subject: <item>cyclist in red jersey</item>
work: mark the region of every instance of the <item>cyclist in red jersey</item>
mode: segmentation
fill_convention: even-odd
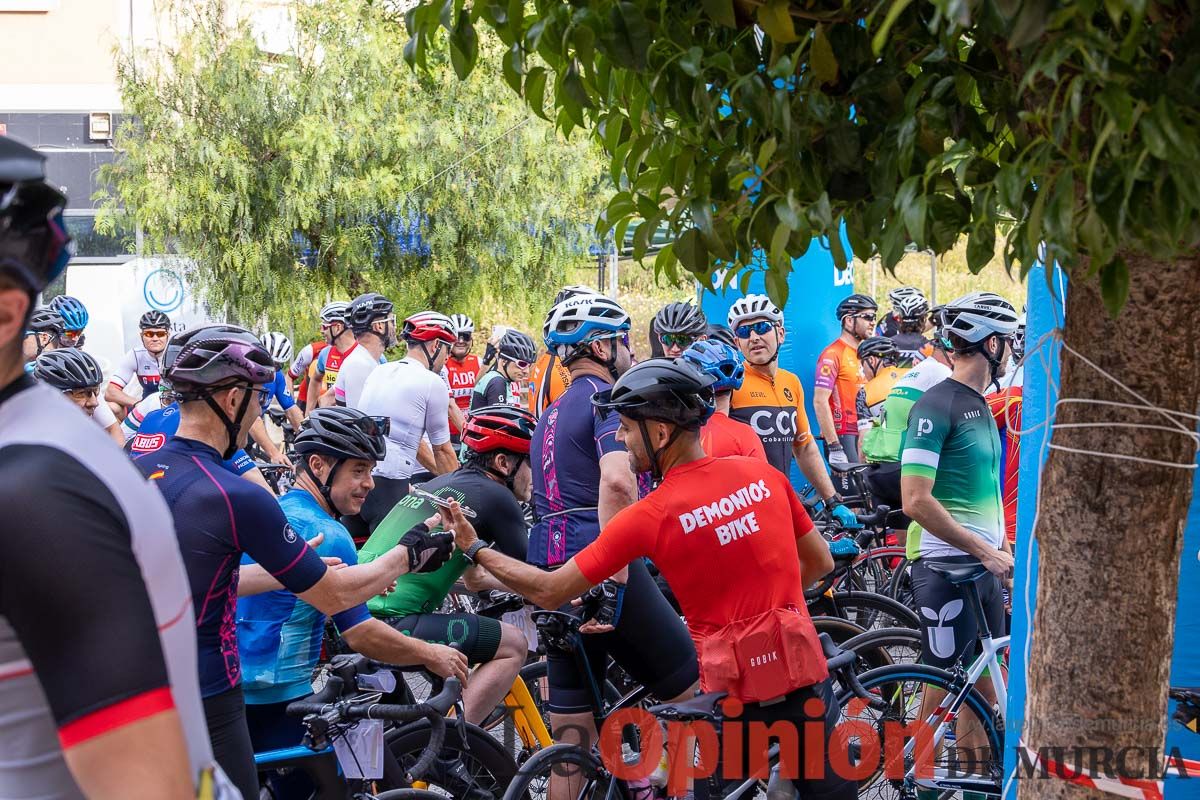
[[[481,373],[479,358],[471,352],[475,327],[472,319],[464,314],[453,314],[451,319],[457,331],[457,341],[451,346],[450,354],[445,363],[445,371],[454,403],[464,415],[469,410],[473,388]],[[450,427],[452,444],[456,447],[460,444],[460,430],[452,421]]]
[[[791,723],[804,732],[799,747],[813,746],[812,722],[825,722],[823,777],[794,779],[802,797],[843,800],[856,797],[857,785],[837,775],[828,762],[828,741],[838,717],[821,647],[804,601],[803,590],[833,568],[832,556],[784,474],[764,469],[760,460],[741,457],[716,458],[706,455],[700,442],[700,427],[714,411],[713,380],[683,360],[648,359],[623,374],[611,390],[598,393],[592,400],[598,411],[620,414],[618,440],[626,444],[632,469],[663,474],[662,483],[650,495],[616,514],[593,542],[560,569],[547,573],[485,547],[455,503],[442,516],[464,554],[504,583],[544,608],[554,608],[599,584],[602,611],[587,625],[602,629],[621,617],[622,585],[608,578],[629,561],[649,557],[658,565],[678,598],[700,658],[701,685],[705,691],[724,691],[745,703],[742,720]],[[749,761],[745,752],[739,765],[725,764],[730,772]],[[730,675],[748,676],[753,668],[754,680],[730,679]],[[762,645],[770,639],[770,654]]]
[[[356,344],[355,338],[346,320],[346,315],[349,309],[349,303],[340,301],[326,306],[322,313],[321,333],[329,346],[321,351],[313,365],[309,369],[309,411],[319,407],[332,407],[335,403],[333,388],[342,361],[346,355]]]
[[[732,393],[742,385],[744,374],[743,358],[737,348],[718,340],[702,340],[693,343],[682,355],[683,359],[714,379],[712,388],[715,395],[715,413],[701,429],[701,442],[707,454],[714,457],[739,456],[749,456],[766,461],[766,455],[760,439],[754,429],[744,422],[732,419],[729,415]]]
[[[288,370],[288,377],[297,382],[296,399],[305,415],[317,406],[315,394],[311,407],[308,399],[310,388],[310,376],[321,352],[330,346],[331,338],[327,332],[334,324],[343,323],[346,309],[348,304],[342,301],[334,301],[323,306],[320,313],[322,340],[305,345],[296,355]]]

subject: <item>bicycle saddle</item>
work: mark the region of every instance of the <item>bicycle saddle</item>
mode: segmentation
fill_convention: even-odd
[[[717,722],[723,717],[717,705],[728,695],[724,692],[713,692],[700,694],[684,701],[650,706],[647,710],[655,716],[666,720],[687,721],[702,721]]]
[[[829,465],[832,470],[839,473],[850,473],[864,470],[870,466],[870,463],[856,462],[850,462],[845,464],[838,464],[830,463]]]
[[[988,574],[987,569],[980,564],[970,564],[964,565],[933,562],[925,562],[925,566],[930,570],[943,576],[952,584],[961,584],[975,581]]]

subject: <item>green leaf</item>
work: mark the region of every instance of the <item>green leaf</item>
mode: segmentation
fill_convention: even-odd
[[[574,120],[579,127],[584,127],[584,122],[582,110],[593,106],[592,102],[580,75],[578,62],[572,61],[562,76],[562,96],[567,100],[566,107]],[[570,113],[573,108],[576,113]]]
[[[736,27],[737,23],[734,9],[733,0],[702,0],[702,5],[704,10],[708,15],[712,19],[719,24],[731,28]]]
[[[758,155],[756,161],[756,165],[760,170],[764,170],[770,162],[778,146],[778,141],[776,137],[771,137],[763,142],[759,149]]]
[[[605,41],[610,55],[617,64],[633,70],[644,71],[648,64],[648,54],[652,39],[649,22],[640,8],[633,2],[620,2],[614,5],[610,13],[610,29],[605,35]]]
[[[790,0],[767,0],[767,2],[758,8],[757,17],[758,24],[769,37],[776,42],[784,44],[793,43],[799,41],[790,12]]]
[[[831,254],[834,260],[835,267],[839,270],[845,270],[848,265],[847,253],[843,244],[839,225],[835,227],[833,232],[827,237]]]
[[[522,48],[519,43],[514,43],[506,52],[502,60],[502,71],[504,79],[515,92],[520,93],[522,88],[522,78],[524,70],[524,60]]]
[[[702,273],[707,271],[710,265],[709,253],[700,232],[694,228],[689,228],[683,232],[674,244],[674,253],[685,268],[694,273]]]
[[[1130,277],[1127,265],[1123,258],[1117,255],[1100,269],[1100,282],[1102,299],[1110,317],[1116,318],[1128,300]]]
[[[1134,123],[1132,98],[1126,89],[1116,84],[1108,84],[1096,96],[1097,101],[1116,123],[1120,131],[1125,134],[1132,132]]]
[[[809,64],[820,85],[836,83],[838,78],[839,64],[832,47],[826,35],[824,25],[818,24],[815,29],[814,35],[809,54]]]
[[[971,229],[968,237],[967,250],[968,269],[974,274],[978,274],[991,260],[995,254],[995,225],[989,222],[981,222]]]
[[[545,68],[540,66],[535,66],[529,70],[525,78],[524,93],[528,104],[534,113],[546,121],[550,121],[545,111],[545,104],[544,100],[547,76]]]
[[[781,224],[776,226],[770,242],[769,256],[769,260],[772,266],[772,272],[777,264],[781,263],[787,258],[786,247],[790,238],[791,230],[785,225]]]
[[[477,34],[471,21],[469,12],[465,10],[459,12],[456,23],[450,33],[450,52],[452,65],[456,74],[460,80],[465,79],[470,73],[477,62],[479,51]]]
[[[773,208],[779,220],[790,232],[796,230],[801,227],[802,223],[800,215],[795,208],[784,199],[781,198],[773,204]]]
[[[1111,248],[1108,243],[1108,237],[1102,220],[1095,208],[1089,207],[1079,227],[1079,238],[1091,260],[1091,267],[1093,271],[1097,270],[1111,258]]]
[[[879,28],[872,37],[872,49],[875,55],[880,55],[887,41],[891,29],[900,16],[913,0],[893,0],[884,19]]]
[[[789,292],[789,287],[787,281],[787,274],[783,271],[778,269],[772,268],[767,273],[765,277],[765,283],[768,295],[777,306],[782,309],[786,304]]]
[[[702,68],[703,49],[697,46],[693,46],[686,51],[679,59],[678,63],[683,72],[692,77],[697,77],[701,74]]]

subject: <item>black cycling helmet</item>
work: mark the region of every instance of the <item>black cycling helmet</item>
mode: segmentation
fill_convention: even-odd
[[[691,303],[679,302],[672,302],[660,309],[654,317],[654,327],[658,334],[682,334],[696,337],[703,336],[707,329],[707,321],[703,312]]]
[[[394,312],[394,304],[381,294],[371,292],[360,295],[352,300],[346,312],[346,323],[356,335],[368,331],[374,322],[386,318]]]
[[[536,347],[531,337],[524,333],[516,330],[508,330],[503,336],[498,344],[497,348],[499,355],[508,359],[527,362],[533,362],[536,358]]]
[[[26,327],[27,332],[61,335],[65,330],[65,324],[59,312],[48,306],[40,306],[33,311]]]
[[[878,306],[874,299],[864,294],[858,293],[850,295],[842,300],[836,307],[836,317],[839,321],[845,318],[846,316],[864,311],[878,311]]]
[[[86,352],[73,348],[65,348],[43,353],[36,359],[33,372],[34,378],[62,391],[66,391],[98,387],[104,380],[103,372],[97,360]]]
[[[716,340],[735,348],[737,347],[736,339],[732,330],[726,326],[721,324],[709,323],[706,328],[706,335],[709,340]]]
[[[71,238],[68,234],[63,216],[67,201],[66,196],[46,181],[44,155],[6,136],[0,136],[0,271],[12,276],[34,293],[41,291],[64,270],[73,252]]]
[[[139,329],[143,331],[148,330],[170,330],[171,323],[169,318],[164,312],[157,310],[150,310],[141,315],[139,322]]]
[[[876,357],[886,360],[898,358],[899,352],[894,342],[890,338],[881,336],[874,336],[866,338],[859,344],[856,352],[860,361],[870,357]]]
[[[610,389],[595,393],[590,400],[599,411],[614,411],[638,422],[645,446],[650,456],[652,475],[656,483],[661,481],[660,456],[684,430],[697,431],[715,412],[714,378],[698,369],[684,359],[651,358],[635,365],[625,372]],[[646,419],[674,423],[676,427],[662,447],[656,450],[651,448]]]
[[[317,409],[305,420],[294,441],[294,451],[300,466],[310,477],[331,509],[337,516],[342,514],[334,502],[331,491],[336,473],[347,459],[360,459],[377,462],[384,458],[386,451],[386,441],[390,426],[390,418],[368,416],[356,409],[345,407]],[[324,455],[336,460],[326,480],[321,482],[308,464],[308,456],[314,454]]]

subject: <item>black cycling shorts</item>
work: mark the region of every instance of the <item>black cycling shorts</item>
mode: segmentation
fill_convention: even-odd
[[[582,653],[563,653],[552,650],[547,654],[549,696],[548,709],[563,714],[588,712],[594,708],[592,682],[603,691],[607,660],[611,656],[633,679],[647,688],[655,697],[665,701],[679,696],[699,680],[697,657],[693,642],[683,622],[671,607],[651,577],[644,563],[639,560],[630,564],[628,581],[617,626],[612,632],[600,634],[584,634]],[[591,681],[580,669],[580,658],[585,659],[592,676]],[[560,610],[572,611],[568,604]]]
[[[254,758],[254,750],[251,742],[241,685],[202,700],[214,759],[244,797],[253,798],[258,797],[260,788]]]
[[[430,613],[383,619],[391,626],[405,634],[424,641],[455,647],[466,656],[472,665],[489,662],[496,656],[501,640],[501,624],[498,620],[473,614],[464,613],[446,614]]]
[[[901,462],[886,462],[871,465],[865,472],[865,479],[876,505],[885,505],[891,508],[894,513],[888,516],[889,525],[896,528],[907,528],[912,520],[902,513],[903,504],[901,486]]]
[[[979,634],[975,611],[971,608],[965,586],[952,584],[943,576],[929,569],[928,563],[960,565],[979,564],[978,560],[970,555],[923,558],[912,563],[910,576],[914,598],[921,621],[922,643],[922,663],[948,670],[970,648],[975,649]],[[976,581],[988,626],[994,638],[1005,634],[1005,610],[1000,581],[996,576],[988,574]]]

